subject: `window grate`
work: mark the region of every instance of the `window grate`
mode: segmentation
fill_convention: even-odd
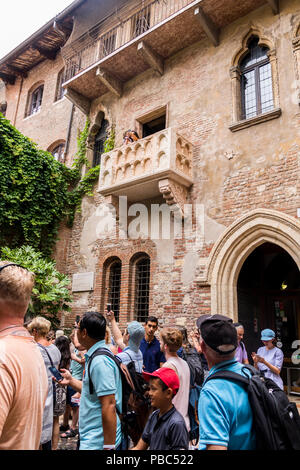
[[[149,295],[150,273],[150,258],[144,258],[136,263],[135,296],[135,314],[137,321],[141,322],[145,322],[145,321],[149,315]]]
[[[120,305],[120,300],[121,278],[121,266],[122,268],[121,262],[114,262],[110,269],[109,282],[109,288],[108,303],[111,303],[111,308],[115,315],[116,321],[119,321]]]

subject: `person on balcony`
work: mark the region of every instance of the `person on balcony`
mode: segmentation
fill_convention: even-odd
[[[128,144],[136,141],[139,140],[139,137],[136,131],[128,130],[123,134],[123,144],[127,145]]]

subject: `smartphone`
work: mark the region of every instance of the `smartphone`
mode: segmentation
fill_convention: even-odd
[[[58,382],[64,379],[63,378],[63,377],[58,370],[54,367],[50,366],[49,369],[52,374],[56,379]]]
[[[79,324],[80,319],[80,315],[77,315],[76,318],[76,324]]]
[[[107,312],[110,312],[111,310],[111,305],[109,302],[107,305]]]

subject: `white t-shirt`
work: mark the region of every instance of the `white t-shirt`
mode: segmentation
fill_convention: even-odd
[[[188,413],[189,398],[190,384],[190,370],[188,365],[186,361],[178,357],[169,357],[166,363],[164,363],[163,367],[169,367],[175,370],[179,378],[180,384],[179,390],[173,399],[173,403],[178,412],[182,415],[185,421],[188,432],[190,429],[190,423]],[[175,366],[175,369],[171,366]]]

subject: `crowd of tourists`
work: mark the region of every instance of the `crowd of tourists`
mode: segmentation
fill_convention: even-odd
[[[34,282],[33,274],[14,263],[0,262],[0,450],[56,450],[60,439],[77,438],[77,450],[206,450],[251,450],[257,448],[254,412],[247,388],[238,379],[249,380],[256,370],[259,377],[271,379],[274,386],[283,391],[283,384],[280,374],[284,355],[276,345],[275,332],[268,328],[261,332],[262,347],[248,355],[243,339],[244,329],[241,324],[233,324],[230,318],[218,314],[200,315],[195,324],[195,331],[188,332],[185,327],[166,327],[159,329],[158,319],[151,315],[143,324],[132,320],[122,333],[112,311],[108,311],[103,315],[97,312],[87,312],[76,319],[71,336],[67,337],[62,330],[52,331],[50,321],[39,316],[24,324]],[[125,394],[130,385],[137,390],[135,394]]]

